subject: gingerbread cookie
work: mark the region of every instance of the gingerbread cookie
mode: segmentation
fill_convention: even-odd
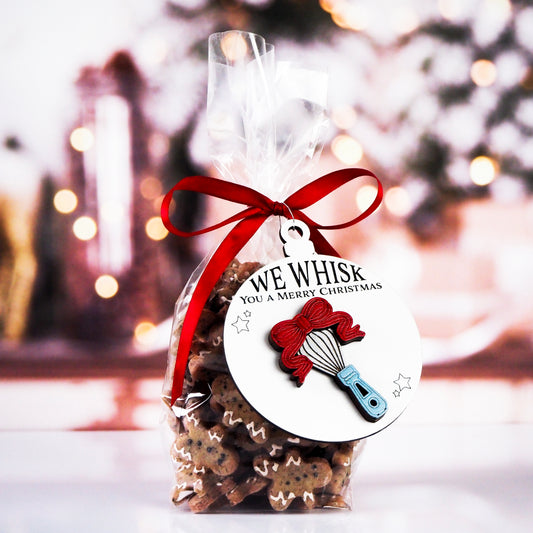
[[[194,334],[193,343],[207,343],[208,341],[210,332],[214,324],[220,321],[215,313],[211,309],[204,308],[202,311],[195,330]]]
[[[351,466],[335,466],[332,470],[331,480],[325,488],[324,492],[331,495],[340,495],[344,493],[345,489],[349,482],[351,473]]]
[[[228,372],[227,366],[223,351],[207,351],[205,350],[191,356],[189,360],[188,368],[191,376],[194,381],[204,381],[209,382],[216,378],[221,373]]]
[[[322,494],[319,495],[317,500],[319,506],[323,508],[334,509],[349,509],[350,507],[349,499],[339,495]]]
[[[213,505],[221,496],[226,495],[237,485],[231,477],[221,478],[214,476],[203,478],[200,488],[199,486],[197,492],[188,502],[191,510],[196,513],[203,512]]]
[[[354,453],[357,448],[361,445],[361,441],[354,441],[346,443],[342,443],[339,447],[334,453],[331,461],[333,465],[349,467],[352,463],[354,458]]]
[[[269,439],[262,446],[271,457],[280,457],[284,453],[286,445],[292,447],[305,444],[304,443],[303,439],[293,435],[275,426],[269,425],[271,426]]]
[[[268,484],[268,480],[259,476],[250,476],[244,481],[240,483],[228,493],[227,492],[226,496],[232,507],[240,503],[247,497],[260,491]]]
[[[204,309],[200,320],[201,322],[195,332],[191,346],[191,353],[188,363],[188,370],[191,376],[194,381],[211,381],[221,372],[227,372],[227,366],[224,355],[223,346],[223,334],[224,316],[220,316],[207,309]]]
[[[222,353],[223,332],[225,313],[225,309],[216,313],[208,309],[203,309],[199,324],[196,329],[194,335],[191,345],[191,349],[192,353],[198,353],[202,351],[219,349],[217,350]]]
[[[324,496],[326,500],[329,496],[328,507],[345,507],[346,505],[344,498],[347,492],[352,472],[352,464],[354,460],[354,453],[361,444],[360,440],[341,444],[334,452],[331,461],[332,467],[332,478],[324,490]]]
[[[237,260],[233,260],[225,270],[221,277],[215,285],[208,301],[208,306],[211,310],[218,311],[226,307],[233,296],[248,277],[261,267],[261,264],[256,262],[247,262],[241,263]]]
[[[232,379],[229,375],[220,375],[213,381],[212,388],[213,400],[224,407],[223,423],[229,427],[233,427],[242,424],[247,428],[250,437],[254,442],[263,443],[268,440],[270,431],[268,422],[256,411],[251,406],[241,395]]]
[[[290,449],[282,462],[273,461],[266,457],[257,457],[254,461],[254,470],[261,476],[272,480],[268,492],[269,503],[275,511],[282,511],[287,509],[296,498],[301,498],[305,506],[310,509],[316,506],[316,497],[315,492],[328,484],[331,480],[332,470],[327,460],[322,458],[313,458],[306,460],[302,458],[299,449]]]
[[[192,462],[199,467],[206,467],[218,475],[227,476],[231,474],[237,469],[239,462],[238,454],[233,450],[223,444],[223,438],[225,434],[224,427],[217,425],[209,429],[202,426],[199,420],[193,414],[189,414],[184,417],[184,425],[186,430],[183,434],[178,435],[172,447],[172,455],[175,460]]]
[[[180,503],[193,494],[195,485],[200,480],[202,476],[206,474],[206,467],[197,467],[194,463],[175,460],[174,463],[174,467],[176,483],[173,490],[172,501],[176,504]]]
[[[309,441],[305,441],[267,422],[268,432],[269,436],[267,440],[263,442],[258,442],[251,440],[248,432],[236,433],[234,436],[236,447],[250,453],[255,456],[267,453],[272,457],[279,457],[285,453],[287,447],[306,446]],[[214,410],[218,404],[212,406]]]

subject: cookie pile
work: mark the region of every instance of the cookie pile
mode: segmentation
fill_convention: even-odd
[[[245,280],[262,265],[255,263],[240,263],[235,259],[228,267],[213,289],[200,318],[190,352],[182,397],[176,404],[177,409],[169,412],[169,425],[174,433],[171,455],[175,478],[172,500],[175,504],[187,503],[192,512],[205,512],[238,507],[254,510],[272,509],[282,511],[287,509],[350,508],[350,477],[355,458],[363,444],[357,441],[345,443],[321,443],[303,439],[290,434],[268,422],[242,397],[229,373],[224,354],[223,341],[224,319],[232,297]],[[179,338],[179,325],[173,333],[174,345]]]

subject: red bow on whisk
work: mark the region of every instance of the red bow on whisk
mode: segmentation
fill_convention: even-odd
[[[283,349],[280,359],[282,366],[292,372],[292,376],[297,379],[297,384],[301,385],[314,364],[305,356],[298,353],[308,333],[314,330],[319,330],[335,326],[337,336],[343,341],[361,340],[365,335],[358,324],[352,326],[352,318],[348,313],[341,311],[334,311],[328,301],[318,296],[306,302],[301,312],[292,319],[280,322],[272,328],[270,337],[274,344]]]
[[[237,222],[220,244],[210,259],[201,275],[193,292],[184,320],[179,340],[170,401],[172,406],[181,393],[190,349],[195,329],[204,306],[214,285],[227,266],[268,217],[283,215],[287,218],[299,219],[310,228],[310,237],[314,244],[317,253],[339,257],[337,252],[318,230],[347,228],[366,218],[378,208],[383,196],[383,188],[378,178],[371,172],[365,169],[354,168],[335,171],[316,179],[291,195],[283,202],[276,202],[249,187],[209,177],[195,176],[184,178],[165,195],[161,208],[161,217],[166,229],[179,236],[188,237],[203,234],[231,223]],[[202,193],[247,206],[244,210],[214,225],[192,232],[181,231],[172,224],[169,217],[169,209],[173,193],[180,190],[186,190]],[[314,221],[302,211],[342,186],[362,176],[371,176],[377,181],[377,191],[375,199],[365,211],[356,217],[343,223],[332,225],[323,225]]]

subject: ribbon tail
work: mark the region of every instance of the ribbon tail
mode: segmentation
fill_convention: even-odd
[[[295,354],[293,347],[284,349],[280,357],[280,365],[284,371],[291,373],[292,379],[296,380],[298,386],[301,386],[304,382],[306,377],[309,373],[313,366],[313,364],[307,357],[302,354],[297,352]]]
[[[266,216],[253,216],[240,221],[223,240],[214,253],[200,277],[194,290],[185,316],[179,341],[172,383],[171,398],[171,406],[173,406],[176,400],[181,396],[190,349],[199,318],[212,289],[229,263],[233,260],[243,246],[256,232],[265,220]]]

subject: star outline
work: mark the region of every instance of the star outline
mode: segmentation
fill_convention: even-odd
[[[244,331],[247,332],[251,331],[248,328],[249,320],[244,319],[239,315],[235,321],[235,322],[231,323],[232,326],[236,328],[237,332],[237,334],[239,334]]]

